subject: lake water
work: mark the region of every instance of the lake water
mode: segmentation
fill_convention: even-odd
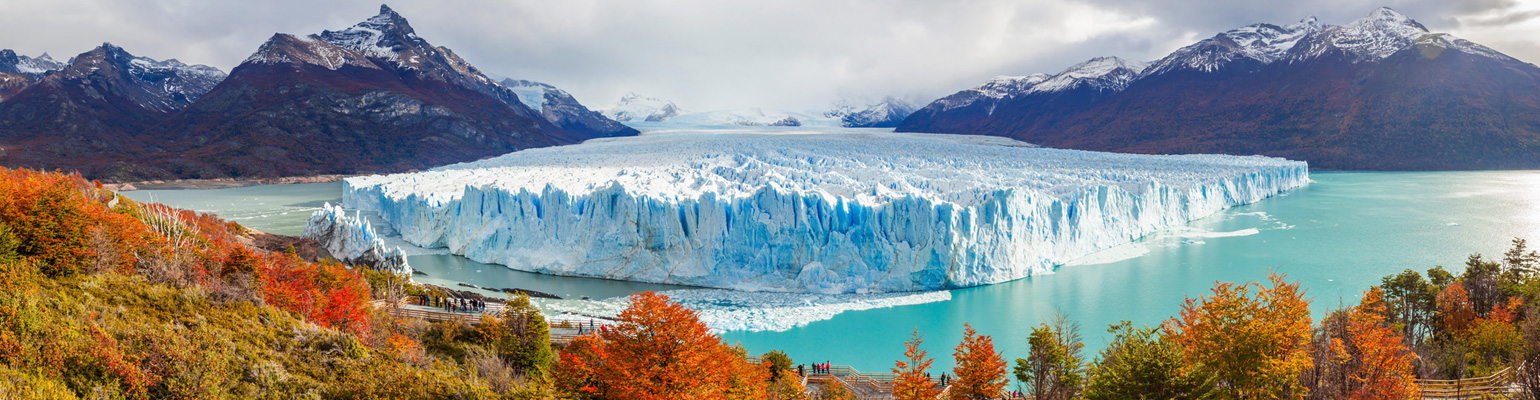
[[[784,350],[799,363],[832,361],[866,371],[887,371],[903,353],[902,344],[914,329],[927,336],[924,348],[936,359],[935,372],[951,368],[951,351],[961,339],[963,322],[992,337],[1008,359],[1024,356],[1029,329],[1058,312],[1081,324],[1089,350],[1100,349],[1110,337],[1105,327],[1122,319],[1153,326],[1177,313],[1184,298],[1206,294],[1215,281],[1260,281],[1273,271],[1303,284],[1317,316],[1340,305],[1356,303],[1362,291],[1384,276],[1409,268],[1421,271],[1442,264],[1458,274],[1468,253],[1499,256],[1513,237],[1540,240],[1540,171],[1407,173],[1316,172],[1312,185],[1259,203],[1227,210],[1172,233],[1154,235],[1137,243],[1094,256],[1110,262],[1060,267],[1055,273],[992,286],[954,290],[950,301],[850,312],[782,332],[726,332],[722,336],[757,353],[772,349]],[[340,197],[340,184],[262,186],[232,189],[128,192],[129,197],[142,200],[152,194],[160,201],[180,207],[214,212],[255,228],[273,233],[298,234],[314,206]],[[490,287],[522,287],[568,296],[614,297],[641,290],[667,290],[668,286],[528,274],[447,255],[414,256],[409,262],[430,275],[419,280],[443,284],[462,281]]]

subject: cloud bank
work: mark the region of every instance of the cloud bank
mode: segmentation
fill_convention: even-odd
[[[1540,61],[1540,0],[1401,1],[1397,0],[1306,0],[1283,2],[1208,0],[1049,0],[1015,1],[994,0],[932,1],[786,0],[766,1],[656,0],[604,1],[465,0],[451,1],[395,0],[389,5],[409,19],[421,37],[452,49],[487,73],[556,84],[591,106],[605,107],[628,91],[669,99],[690,110],[760,107],[797,110],[822,108],[838,96],[865,98],[893,95],[927,101],[999,76],[1057,71],[1090,57],[1108,55],[1148,61],[1217,32],[1257,22],[1291,23],[1312,14],[1329,25],[1345,23],[1387,5],[1438,31],[1448,32],[1531,62]],[[378,1],[80,0],[9,0],[0,18],[0,46],[33,56],[47,51],[60,60],[109,41],[139,55],[233,68],[275,32],[307,34],[344,28],[376,13]]]

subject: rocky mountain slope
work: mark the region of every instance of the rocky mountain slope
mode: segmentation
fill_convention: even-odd
[[[160,61],[136,56],[117,46],[107,43],[73,58],[69,65],[55,71],[45,70],[58,65],[43,57],[33,59],[30,68],[15,68],[19,72],[45,76],[0,103],[0,164],[45,169],[58,168],[92,173],[127,168],[122,162],[143,153],[147,145],[153,147],[149,132],[154,126],[201,97],[226,76],[222,71],[204,65],[187,65],[175,60]]]
[[[597,136],[626,136],[638,134],[636,130],[613,120],[596,111],[591,110],[579,102],[567,92],[548,84],[526,80],[503,79],[500,84],[514,92],[523,104],[539,112],[547,120],[566,130],[591,134]]]
[[[209,67],[136,57],[110,43],[74,58],[70,66],[55,68],[48,57],[28,58],[0,51],[0,110],[0,165],[80,171],[88,177],[110,181],[173,178],[262,178],[284,176],[404,171],[478,159],[527,148],[576,143],[594,137],[633,135],[638,132],[590,111],[557,89],[548,105],[526,106],[515,90],[495,81],[447,48],[436,46],[419,37],[404,17],[384,5],[378,14],[346,29],[311,35],[276,34],[228,75]]]
[[[623,122],[662,122],[686,112],[670,101],[639,95],[635,93],[628,93],[617,101],[615,105],[603,111],[604,115],[616,121]]]
[[[825,117],[838,119],[843,127],[865,127],[890,128],[898,126],[903,120],[917,109],[915,105],[905,100],[889,96],[879,101],[864,103],[844,98],[835,101],[831,110],[824,113]]]
[[[46,53],[36,58],[16,54],[13,50],[3,48],[0,52],[0,102],[13,96],[51,72],[63,69],[66,65],[53,59]]]
[[[1398,170],[1540,168],[1540,68],[1475,43],[1427,30],[1423,25],[1386,7],[1345,25],[1322,25],[1312,17],[1291,25],[1256,24],[1228,31],[1187,46],[1147,65],[1108,58],[1092,60],[1055,75],[1000,78],[930,103],[900,124],[899,131],[1000,135],[1052,147],[1119,152],[1262,154],[1309,161],[1314,169]]]

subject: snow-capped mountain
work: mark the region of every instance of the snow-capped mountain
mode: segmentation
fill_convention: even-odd
[[[604,115],[616,121],[625,122],[659,122],[667,120],[681,114],[685,111],[669,101],[651,97],[647,97],[633,93],[628,93],[620,98],[615,105],[602,111]]]
[[[1073,66],[1030,87],[1025,94],[1042,93],[1053,93],[1085,88],[1101,92],[1116,92],[1125,89],[1149,65],[1143,62],[1131,61],[1116,57],[1097,57]]]
[[[136,151],[143,143],[139,140],[155,125],[204,95],[226,76],[221,70],[202,65],[189,65],[173,60],[160,61],[134,55],[115,45],[105,44],[74,57],[68,66],[47,73],[41,79],[0,103],[0,139],[9,149],[0,160],[0,164],[16,166],[24,165],[36,168],[66,168],[89,172]],[[41,56],[18,70],[31,72],[56,67]]]
[[[1265,154],[1307,160],[1314,167],[1332,169],[1540,168],[1540,69],[1481,45],[1445,34],[1429,32],[1423,25],[1388,8],[1381,8],[1360,19],[1341,25],[1324,25],[1312,17],[1289,25],[1255,24],[1227,31],[1180,49],[1149,64],[1097,58],[1055,75],[996,79],[932,102],[901,123],[899,131],[1002,135],[1047,146],[1124,152]]]
[[[877,127],[888,128],[895,127],[918,108],[908,101],[889,96],[877,102],[860,102],[845,98],[836,100],[830,110],[824,113],[825,117],[838,119],[843,127]]]
[[[1182,48],[1153,63],[1144,73],[1152,75],[1183,69],[1211,72],[1238,62],[1248,62],[1254,65],[1268,64],[1283,58],[1301,38],[1322,29],[1317,19],[1311,16],[1293,25],[1281,26],[1263,23],[1250,25],[1221,33],[1213,37]]]
[[[225,73],[215,68],[204,65],[188,65],[172,59],[162,61],[136,56],[110,43],[105,43],[94,50],[75,56],[67,66],[44,55],[36,59],[17,57],[8,50],[0,51],[0,73],[12,72],[38,77],[39,83],[57,87],[103,83],[140,107],[161,113],[169,113],[180,109],[203,95],[224,79]],[[45,74],[52,78],[42,83]]]
[[[747,127],[764,126],[801,126],[810,119],[809,116],[796,113],[773,111],[767,111],[758,107],[741,109],[683,113],[669,118],[660,119],[657,121],[666,121],[674,125],[703,127],[710,126],[743,126]]]
[[[65,68],[66,64],[54,60],[46,53],[36,58],[16,54],[13,50],[4,49],[0,51],[0,102],[13,96],[40,79],[46,74]]]
[[[610,134],[562,128],[520,100],[514,91],[496,82],[447,48],[436,46],[419,36],[405,18],[387,6],[381,6],[378,14],[345,29],[310,35],[276,34],[234,70],[225,82],[156,130],[166,142],[176,144],[156,166],[182,177],[266,176],[405,171],[477,159],[525,148],[568,144]]]
[[[67,64],[52,59],[47,53],[35,58],[17,54],[11,49],[0,49],[0,74],[26,74],[40,77],[49,72],[65,68]]]
[[[602,114],[591,110],[577,101],[571,94],[551,85],[534,81],[505,78],[499,83],[513,92],[522,103],[540,113],[549,121],[564,129],[573,131],[588,132],[601,136],[624,136],[637,134],[636,130],[608,118]]]

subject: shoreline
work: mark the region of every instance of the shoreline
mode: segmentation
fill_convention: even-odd
[[[346,178],[363,175],[324,174],[322,175],[296,176],[272,178],[231,178],[155,180],[133,182],[102,184],[103,188],[116,192],[146,190],[218,189],[277,184],[299,184],[336,182]]]

